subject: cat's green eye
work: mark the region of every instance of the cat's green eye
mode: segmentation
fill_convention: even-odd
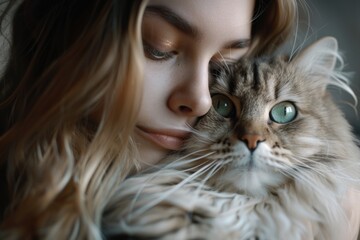
[[[271,110],[270,113],[270,119],[274,122],[281,124],[289,123],[295,119],[297,115],[297,110],[294,104],[290,102],[287,101],[276,104]]]
[[[231,99],[225,95],[219,94],[215,94],[217,95],[212,96],[212,103],[213,107],[217,113],[226,118],[229,118],[235,115],[236,112],[235,107]]]

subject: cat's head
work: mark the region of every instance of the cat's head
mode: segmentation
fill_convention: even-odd
[[[335,81],[335,64],[338,57],[337,43],[334,38],[326,37],[312,44],[292,59],[281,57],[266,59],[243,59],[234,65],[215,70],[215,77],[211,83],[210,90],[213,102],[213,106],[209,113],[200,119],[195,128],[198,133],[191,138],[186,146],[185,152],[205,154],[202,150],[206,149],[210,156],[202,163],[210,165],[208,173],[203,174],[209,177],[209,182],[220,190],[242,192],[253,195],[263,195],[287,182],[302,178],[301,171],[325,171],[325,165],[331,165],[333,160],[345,154],[341,143],[351,138],[349,133],[348,126],[341,113],[333,103],[327,91],[327,86]]]

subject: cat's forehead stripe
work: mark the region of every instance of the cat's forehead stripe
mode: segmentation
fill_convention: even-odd
[[[269,103],[284,97],[284,96],[288,97],[288,93],[284,95],[284,86],[286,86],[289,78],[293,78],[293,74],[288,71],[284,67],[283,60],[278,58],[270,59],[261,58],[259,59],[243,59],[234,65],[230,66],[230,68],[224,68],[215,79],[216,81],[211,82],[211,88],[213,92],[225,92],[233,96],[236,96],[241,102],[249,98],[257,98],[260,94],[264,103],[268,102]]]
[[[237,95],[246,89],[246,90],[251,91],[255,93],[264,93],[264,91],[269,90],[268,87],[268,76],[272,76],[268,72],[270,69],[267,64],[258,60],[253,61],[245,60],[239,63],[234,73],[235,76],[230,76],[229,83],[229,89],[233,95]]]
[[[260,83],[259,68],[258,64],[256,61],[252,64],[253,76],[254,89],[258,89]]]
[[[239,81],[238,77],[232,74],[230,77],[229,81],[228,82],[228,90],[231,95],[236,95],[236,92],[238,92],[238,89],[237,89],[239,86]]]

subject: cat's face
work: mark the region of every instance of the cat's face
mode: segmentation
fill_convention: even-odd
[[[237,63],[229,69],[225,68],[218,71],[210,88],[213,101],[213,107],[207,115],[200,119],[195,127],[199,134],[190,139],[186,147],[188,153],[206,149],[213,154],[205,158],[206,164],[212,164],[212,169],[208,175],[208,182],[220,190],[242,192],[252,195],[263,195],[270,191],[295,178],[301,178],[301,171],[316,167],[320,164],[325,164],[332,159],[333,154],[327,142],[337,138],[331,130],[332,117],[341,118],[339,113],[331,107],[332,103],[327,94],[324,85],[317,83],[318,79],[310,74],[300,70],[297,66],[283,59],[278,58],[269,60],[243,60]]]

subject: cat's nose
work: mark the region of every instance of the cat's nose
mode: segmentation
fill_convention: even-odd
[[[245,134],[241,136],[240,135],[240,140],[244,142],[247,146],[250,151],[253,152],[261,142],[265,141],[265,137],[261,136],[263,135],[255,134]]]

